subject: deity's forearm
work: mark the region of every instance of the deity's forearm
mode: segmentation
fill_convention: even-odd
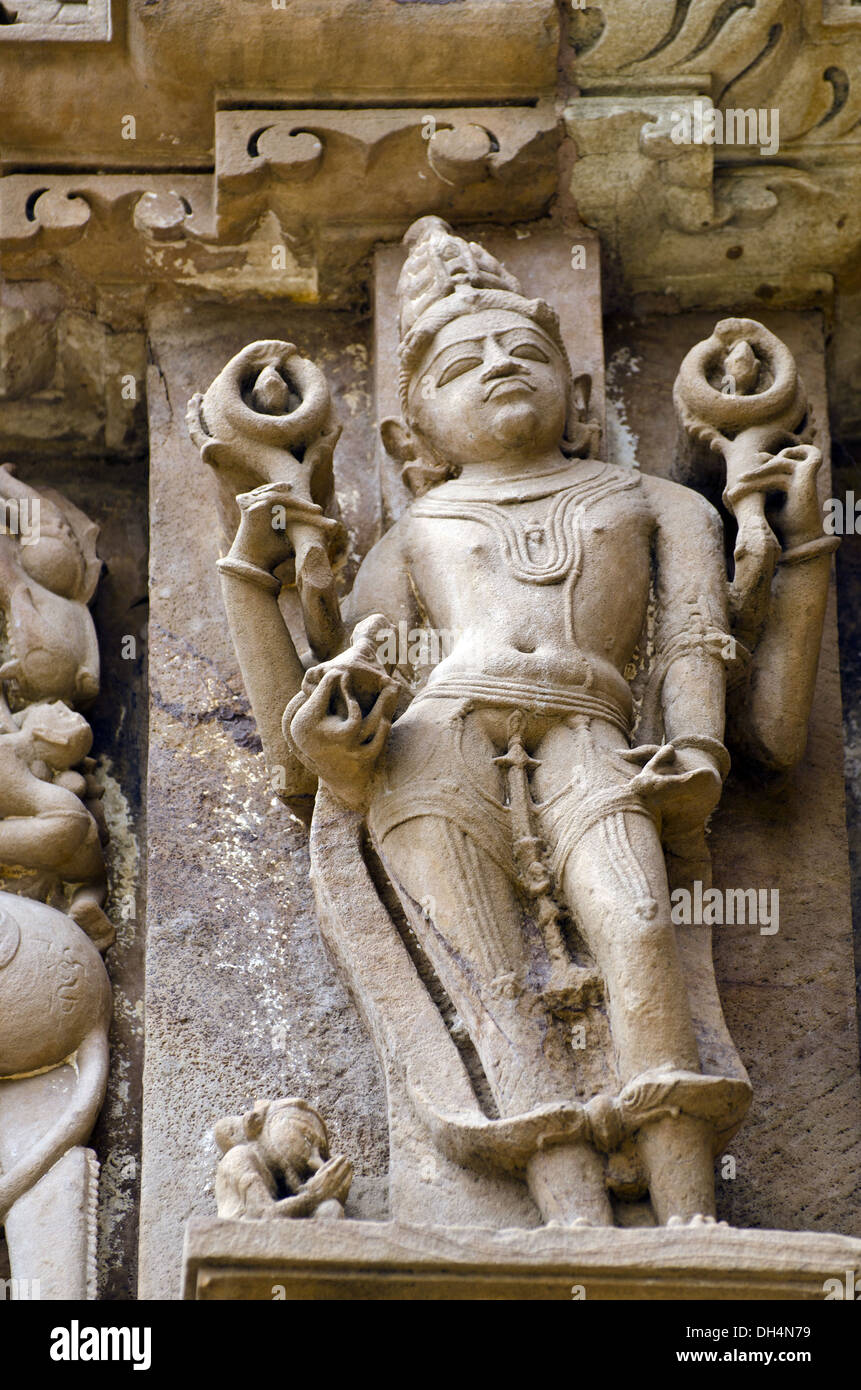
[[[226,541],[234,537],[229,553],[219,563],[225,607],[245,686],[258,726],[274,790],[304,819],[309,817],[317,779],[297,760],[282,732],[283,710],[300,688],[305,672],[278,604],[279,583],[272,571],[292,557],[304,624],[312,652],[322,660],[342,649],[345,640],[332,564],[346,537],[342,525],[325,511],[332,498],[332,453],[340,430],[332,424],[328,388],[320,369],[297,353],[293,344],[270,340],[252,343],[231,359],[204,396],[196,395],[189,402],[187,417],[190,435],[216,473],[218,505]]]
[[[806,545],[802,544],[784,552],[773,581],[768,617],[753,657],[743,705],[733,711],[733,743],[771,769],[787,769],[799,762],[803,754],[815,685],[828,588],[832,552],[837,541],[822,536]]]
[[[278,605],[279,582],[268,572],[258,568],[233,552],[220,564],[222,597],[246,692],[250,701],[263,746],[264,756],[274,791],[289,804],[300,798],[313,796],[316,785],[314,777],[296,757],[282,734],[282,717],[286,706],[301,687],[304,669]],[[299,813],[304,809],[301,804],[292,806]]]
[[[813,434],[806,393],[789,348],[759,323],[744,319],[727,319],[717,325],[711,338],[692,349],[683,362],[673,391],[680,422],[686,470],[692,480],[710,478],[714,487],[714,458],[721,458],[726,481],[721,500],[736,523],[733,563],[729,592],[737,676],[728,701],[732,743],[768,769],[785,770],[801,759],[812,700],[827,592],[831,550],[837,546],[835,538],[823,535],[817,480],[823,457],[810,441]]]

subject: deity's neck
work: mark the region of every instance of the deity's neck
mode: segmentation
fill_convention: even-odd
[[[434,496],[457,500],[483,500],[501,502],[511,502],[532,500],[549,495],[596,477],[606,465],[594,459],[570,459],[556,452],[528,463],[492,462],[473,464],[463,470],[459,476],[433,489]]]

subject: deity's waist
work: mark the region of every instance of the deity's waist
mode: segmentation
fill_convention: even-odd
[[[429,682],[414,698],[413,704],[432,698],[454,699],[468,702],[474,708],[482,707],[521,711],[554,717],[567,717],[578,715],[607,720],[628,736],[631,728],[631,702],[623,703],[609,694],[574,685],[563,685],[518,677],[465,672],[453,672]]]

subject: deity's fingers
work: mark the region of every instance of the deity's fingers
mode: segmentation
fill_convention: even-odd
[[[365,720],[361,707],[352,690],[349,670],[342,670],[339,674],[339,682],[341,693],[346,704],[347,714],[344,724],[345,732],[354,730]]]
[[[310,697],[324,687],[331,693],[332,686],[340,678],[340,670],[322,663],[311,667],[306,671],[302,684],[303,693]]]
[[[388,736],[391,726],[391,715],[397,702],[398,692],[396,688],[394,692],[386,690],[378,699],[379,714],[377,716],[377,726],[372,738],[365,745],[365,750],[372,759],[377,757]]]
[[[295,498],[295,494],[291,484],[281,481],[264,483],[250,491],[238,494],[235,500],[241,511],[246,512],[264,506],[270,505],[274,498],[282,502],[292,502]]]
[[[656,754],[662,745],[649,744],[651,745],[641,745],[631,749],[622,750],[619,756],[625,760],[630,762],[642,764]]]

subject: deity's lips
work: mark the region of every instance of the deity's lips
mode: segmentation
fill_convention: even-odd
[[[497,379],[490,383],[485,392],[484,399],[487,400],[496,392],[501,388],[508,387],[513,387],[520,390],[525,389],[533,393],[536,388],[526,377],[520,376],[512,376]]]

